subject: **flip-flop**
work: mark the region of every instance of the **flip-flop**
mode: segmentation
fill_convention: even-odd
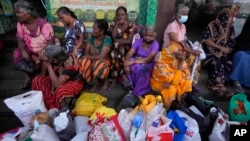
[[[244,90],[239,82],[234,82],[233,87],[234,90],[239,93],[244,93]]]

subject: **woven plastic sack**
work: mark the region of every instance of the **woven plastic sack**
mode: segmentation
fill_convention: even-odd
[[[250,119],[250,103],[247,99],[247,98],[246,94],[242,93],[239,93],[231,97],[231,100],[230,98],[228,109],[229,119],[233,121],[246,122],[248,122]]]
[[[107,98],[104,97],[96,93],[83,92],[80,97],[76,100],[75,106],[73,110],[73,113],[79,116],[91,116],[95,111],[97,109],[102,106],[103,106],[103,104],[107,102]]]

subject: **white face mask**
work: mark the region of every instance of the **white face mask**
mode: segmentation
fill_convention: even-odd
[[[179,18],[181,19],[178,19],[180,23],[185,23],[188,19],[188,15],[183,15]]]

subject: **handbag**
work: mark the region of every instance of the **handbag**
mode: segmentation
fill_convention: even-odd
[[[115,102],[115,108],[116,112],[118,112],[119,113],[121,109],[126,108],[133,108],[140,104],[140,99],[130,91],[127,93],[122,97]]]
[[[35,65],[31,60],[21,59],[15,66],[15,70],[21,71],[29,73],[33,73],[35,69]]]

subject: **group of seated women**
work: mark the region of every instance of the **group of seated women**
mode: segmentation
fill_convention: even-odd
[[[25,76],[25,81],[21,88],[25,88],[32,84],[32,89],[43,91],[45,104],[49,108],[61,108],[61,103],[62,99],[75,96],[87,85],[92,92],[102,92],[116,88],[116,84],[120,83],[125,87],[131,90],[134,95],[141,96],[146,94],[152,90],[159,92],[163,97],[166,108],[170,106],[172,101],[176,99],[179,100],[184,93],[192,91],[199,80],[190,81],[190,73],[195,57],[200,55],[201,51],[190,48],[185,37],[186,32],[186,28],[184,24],[187,20],[189,9],[183,5],[178,6],[175,12],[174,21],[169,24],[166,29],[164,35],[164,41],[161,52],[158,42],[155,39],[156,33],[153,26],[144,27],[142,38],[136,39],[132,45],[135,30],[135,26],[127,21],[127,11],[125,7],[121,6],[117,8],[115,21],[109,26],[106,20],[102,19],[95,20],[92,28],[92,32],[91,36],[87,37],[85,27],[81,20],[78,20],[74,13],[66,7],[62,7],[57,10],[57,15],[66,28],[65,36],[66,42],[62,47],[54,44],[54,33],[51,25],[44,20],[38,17],[37,13],[30,3],[20,0],[14,4],[15,11],[19,21],[17,25],[18,48],[14,52],[14,59],[16,64],[22,58],[33,61],[36,64],[37,68],[41,68],[41,75],[36,76],[32,79],[31,74],[24,72]],[[207,57],[204,62],[209,74],[208,83],[208,89],[214,92],[219,96],[224,97],[228,97],[232,95],[225,87],[224,84],[231,71],[232,62],[229,57],[234,45],[233,35],[233,24],[232,19],[236,16],[238,6],[234,5],[230,5],[222,10],[214,21],[210,23],[204,32],[203,39],[204,49],[206,53]],[[242,83],[233,72],[231,76],[237,85],[238,90],[242,90],[239,84]],[[84,55],[78,53],[80,49],[84,50]],[[194,78],[198,78],[199,66]],[[237,69],[237,64],[233,66]]]

